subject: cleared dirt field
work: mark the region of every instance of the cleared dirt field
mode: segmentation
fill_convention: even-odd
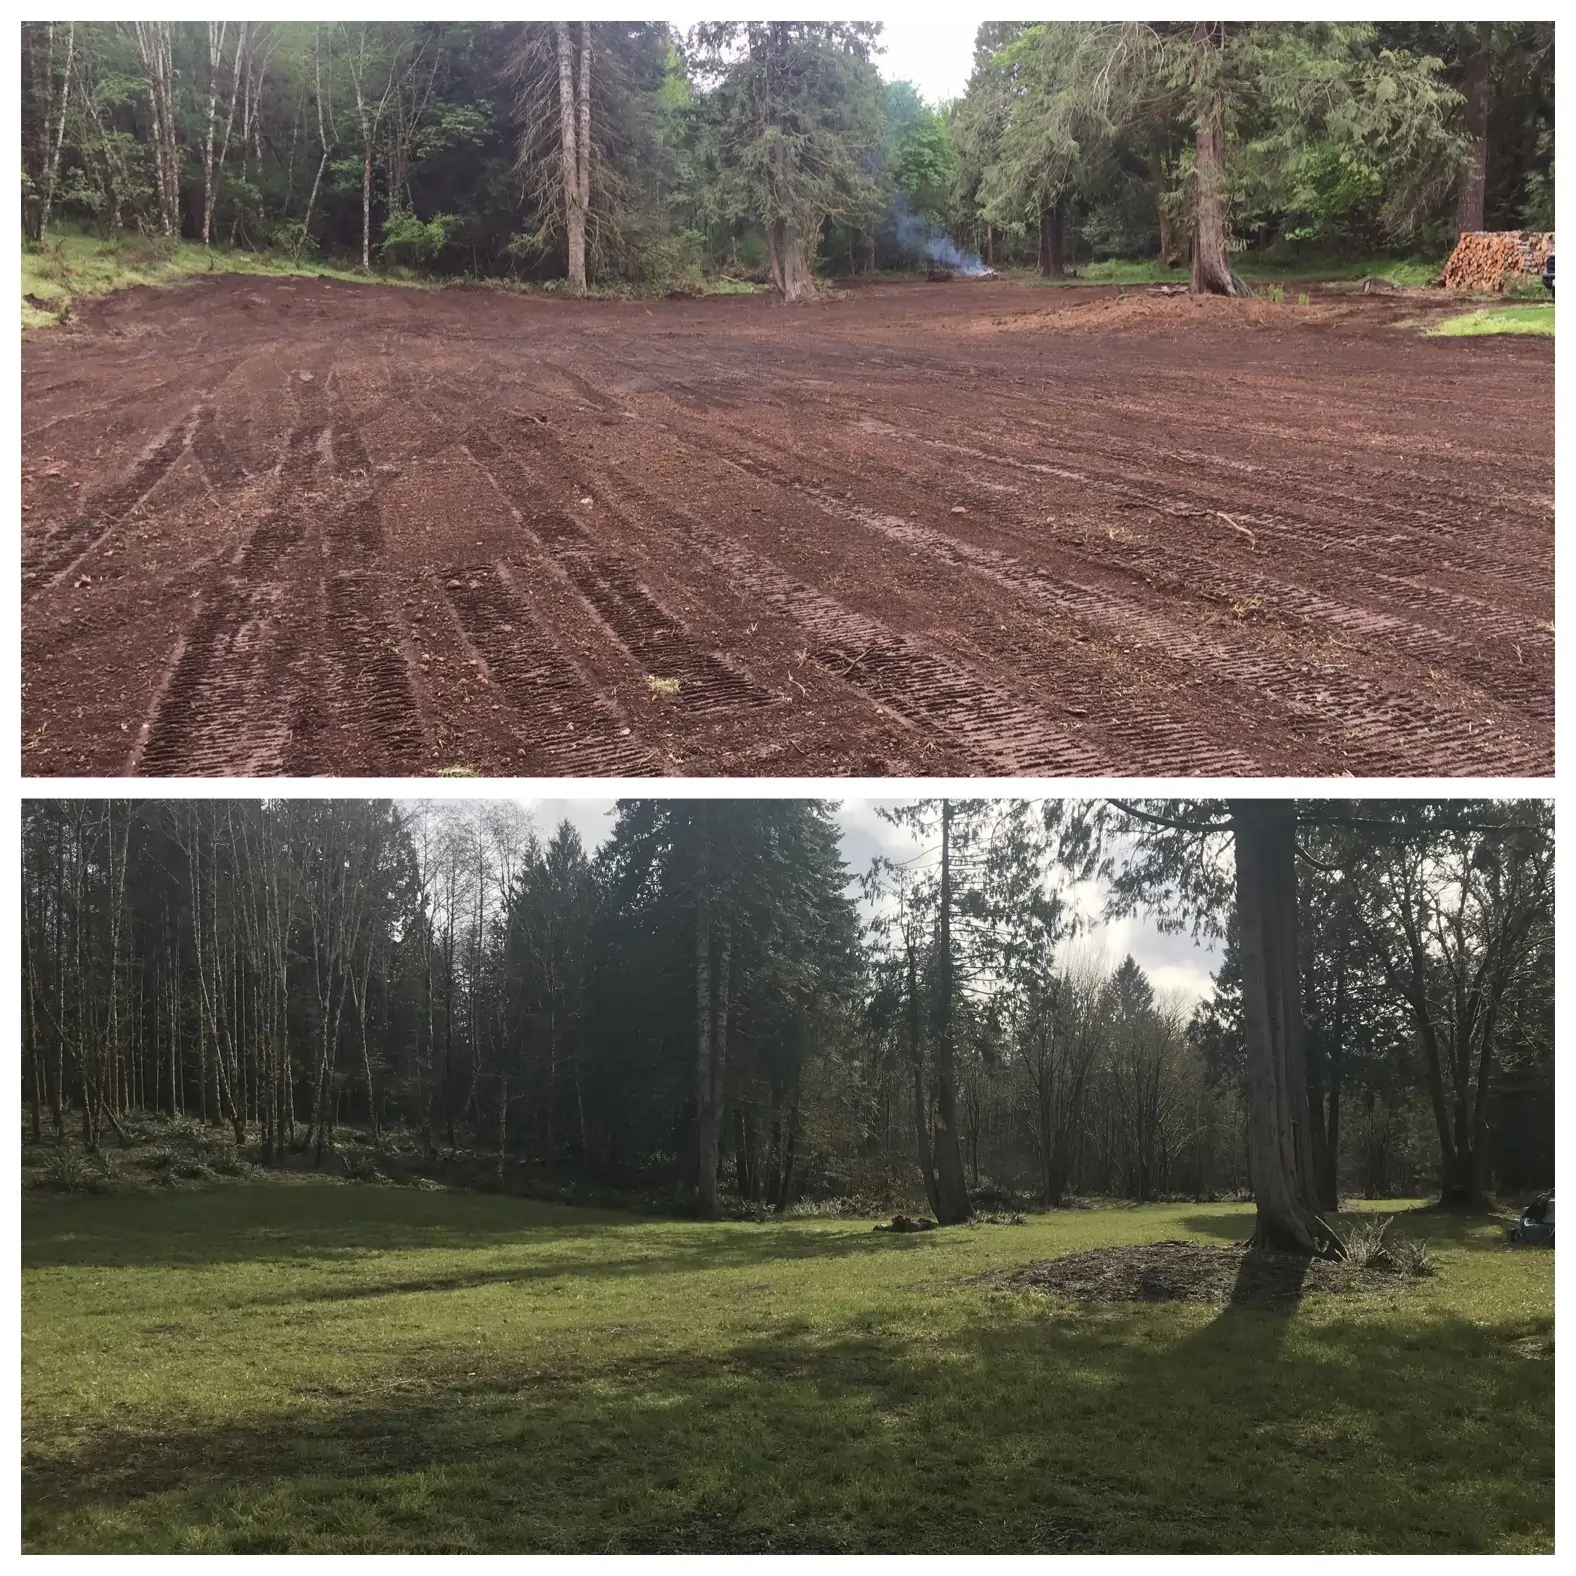
[[[37,775],[420,774],[455,768],[505,775],[1546,774],[1553,770],[1553,340],[1427,340],[1396,324],[1431,308],[1415,299],[1317,298],[1312,307],[1059,291],[1015,284],[879,285],[797,311],[755,297],[621,304],[228,277],[173,292],[132,291],[86,307],[80,326],[27,335],[23,355],[24,772]]]

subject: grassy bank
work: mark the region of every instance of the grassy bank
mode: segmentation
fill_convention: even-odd
[[[166,286],[217,273],[281,276],[312,276],[364,281],[369,277],[358,270],[278,253],[258,253],[245,248],[211,247],[185,241],[170,243],[130,235],[105,242],[87,234],[53,233],[41,248],[24,248],[21,257],[22,326],[46,326],[68,319],[75,300],[137,285]],[[372,275],[377,282],[410,286],[430,283],[404,271],[396,271]]]
[[[47,327],[69,320],[76,301],[136,285],[169,286],[217,274],[319,277],[429,289],[458,284],[474,284],[521,293],[564,293],[563,279],[534,284],[511,280],[474,280],[426,275],[406,268],[380,267],[369,275],[356,267],[270,252],[128,236],[107,240],[65,231],[52,234],[42,247],[24,247],[21,256],[21,310],[23,327]],[[592,285],[591,297],[626,298],[639,293],[695,296],[757,292],[757,286],[735,279],[702,277],[692,271],[677,280],[641,291],[622,285]]]
[[[906,1236],[874,1234],[866,1220],[699,1225],[478,1195],[296,1179],[108,1196],[28,1196],[23,1205],[23,1541],[28,1550],[259,1551],[522,1550],[1551,1550],[1553,1522],[1553,1255],[1506,1247],[1497,1222],[1409,1213],[1405,1227],[1433,1241],[1438,1272],[1393,1296],[1310,1296],[1291,1312],[1185,1303],[1086,1305],[960,1278],[1100,1245],[1176,1238],[1228,1242],[1247,1232],[1249,1211],[1222,1205],[1112,1206]]]

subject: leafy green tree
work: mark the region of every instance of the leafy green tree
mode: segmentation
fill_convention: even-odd
[[[873,177],[867,154],[881,143],[883,90],[870,56],[879,23],[713,22],[699,24],[691,31],[688,48],[704,89],[697,102],[703,178],[716,187],[716,209],[727,218],[750,218],[764,229],[773,283],[787,302],[800,301],[811,291],[821,228],[829,218],[864,227],[885,204],[885,193]]]
[[[926,105],[909,82],[893,82],[888,89],[886,105],[887,163],[895,189],[902,193],[911,211],[944,228],[951,218],[951,190],[956,168],[956,153],[952,147],[944,115]]]

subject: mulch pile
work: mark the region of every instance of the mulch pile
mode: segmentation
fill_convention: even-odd
[[[1239,1245],[1223,1246],[1173,1241],[1094,1250],[1031,1264],[1019,1270],[980,1277],[1006,1289],[1032,1289],[1084,1301],[1179,1301],[1288,1307],[1311,1291],[1356,1294],[1398,1289],[1403,1278],[1387,1268],[1357,1269],[1350,1265],[1273,1252],[1250,1251]]]
[[[1508,276],[1518,274],[1532,276],[1540,274],[1555,241],[1552,233],[1507,231],[1503,232],[1468,232],[1461,235],[1441,277],[1441,282],[1448,288],[1501,292]]]

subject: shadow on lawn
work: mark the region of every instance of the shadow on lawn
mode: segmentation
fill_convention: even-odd
[[[1377,1221],[1391,1215],[1397,1232],[1441,1246],[1458,1247],[1479,1251],[1505,1248],[1504,1226],[1511,1217],[1484,1210],[1462,1212],[1407,1204],[1391,1210],[1380,1207],[1364,1208],[1362,1219]],[[1250,1210],[1190,1214],[1177,1218],[1178,1228],[1228,1241],[1244,1241],[1253,1231],[1254,1218]]]
[[[564,1250],[534,1262],[357,1287],[299,1292],[279,1300],[338,1300],[575,1276],[606,1277],[689,1273],[703,1269],[764,1266],[776,1261],[879,1252],[924,1252],[925,1239],[875,1234],[866,1221],[745,1224],[688,1222],[478,1195],[424,1194],[392,1189],[335,1187],[234,1190],[50,1203],[24,1210],[23,1268],[78,1267],[184,1268],[251,1262],[362,1264],[373,1254],[509,1248]]]
[[[281,1413],[277,1426],[169,1434],[102,1428],[69,1454],[23,1454],[24,1547],[64,1548],[57,1525],[84,1506],[115,1507],[124,1526],[209,1527],[235,1551],[328,1549],[347,1505],[362,1517],[362,1546],[505,1551],[771,1552],[801,1550],[914,1552],[1468,1550],[1541,1533],[1553,1544],[1552,1369],[1516,1355],[1504,1333],[1452,1316],[1359,1312],[1312,1317],[1235,1305],[1211,1315],[1150,1307],[1038,1305],[1021,1294],[985,1296],[965,1326],[929,1336],[877,1329],[831,1335],[800,1322],[713,1351],[612,1356],[558,1371],[468,1353],[391,1372],[385,1397]],[[423,1520],[400,1513],[402,1484],[421,1472]],[[174,1502],[130,1508],[161,1492]]]

